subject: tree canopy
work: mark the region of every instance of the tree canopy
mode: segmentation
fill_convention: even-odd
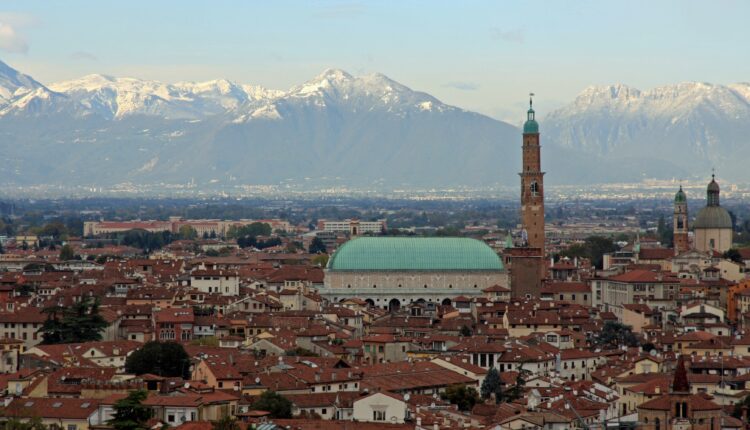
[[[261,395],[251,406],[251,410],[260,410],[270,412],[272,418],[291,418],[292,414],[292,403],[287,399],[278,393],[271,391],[264,391]]]
[[[75,257],[75,252],[72,246],[68,244],[64,244],[60,250],[59,257],[60,261],[66,261],[73,260]]]
[[[164,342],[152,341],[146,343],[139,349],[130,354],[126,359],[125,368],[128,373],[132,373],[138,375],[149,373],[169,377],[178,377],[189,378],[189,356],[181,344],[174,342]]]
[[[41,311],[46,314],[47,318],[38,332],[42,334],[44,344],[75,343],[83,342],[98,341],[102,339],[102,333],[108,325],[107,321],[99,314],[99,300],[86,297],[69,307],[57,306],[57,305],[46,308]]]
[[[136,390],[130,392],[128,396],[116,402],[114,406],[114,412],[113,417],[108,423],[116,430],[143,430],[147,429],[147,423],[154,413],[151,408],[141,403],[146,399],[148,394],[146,390]]]
[[[312,254],[325,253],[327,252],[326,247],[324,243],[320,238],[316,237],[311,241],[308,251]]]
[[[594,343],[597,345],[609,349],[616,349],[623,345],[632,347],[639,345],[638,339],[632,331],[632,327],[616,321],[607,321],[601,331],[595,336]]]
[[[576,243],[561,252],[561,255],[571,258],[588,258],[594,266],[601,269],[603,264],[603,254],[616,251],[618,247],[611,238],[600,236],[590,236],[582,243]]]
[[[453,404],[457,405],[459,410],[464,411],[469,411],[481,400],[479,395],[473,387],[468,387],[464,384],[455,384],[457,385],[452,385],[446,388],[445,392],[441,394],[441,398],[448,401]]]

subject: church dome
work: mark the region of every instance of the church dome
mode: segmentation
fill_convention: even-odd
[[[681,186],[680,187],[678,191],[675,196],[675,203],[684,203],[687,201],[685,192],[683,190]]]
[[[720,191],[719,185],[718,184],[715,180],[715,178],[712,178],[712,180],[709,184],[707,188],[707,192],[712,193],[712,192],[719,193]]]
[[[700,210],[694,223],[694,229],[732,229],[732,224],[731,217],[726,209],[725,209],[720,206],[706,206]]]
[[[335,252],[328,262],[327,269],[332,272],[343,271],[501,271],[505,269],[500,258],[485,242],[469,238],[417,237],[361,237],[346,242]]]

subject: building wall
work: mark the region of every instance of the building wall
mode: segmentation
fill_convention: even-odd
[[[507,274],[503,271],[465,271],[437,272],[398,271],[386,272],[348,271],[344,272],[326,271],[323,290],[319,291],[325,298],[337,302],[343,299],[354,297],[366,300],[371,300],[377,307],[386,308],[392,300],[397,300],[400,306],[405,306],[410,303],[422,300],[429,302],[440,302],[445,299],[451,299],[459,295],[470,296],[482,296],[482,290],[496,284],[507,287]]]
[[[352,417],[353,421],[366,422],[378,422],[399,424],[403,424],[406,416],[406,403],[390,396],[381,393],[377,393],[368,397],[355,401],[353,405],[353,413]],[[376,417],[376,412],[382,412],[382,415]]]
[[[705,252],[712,250],[719,252],[724,252],[731,248],[733,235],[732,229],[701,229],[695,228],[695,248],[700,251]],[[711,242],[713,239],[713,248]]]

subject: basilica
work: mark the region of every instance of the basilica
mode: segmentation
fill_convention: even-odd
[[[728,211],[720,205],[720,188],[713,174],[712,178],[707,187],[707,193],[706,206],[699,211],[693,224],[694,234],[693,246],[695,250],[705,253],[724,253],[732,247],[733,231],[733,224]],[[674,198],[673,232],[675,253],[679,254],[690,249],[688,218],[687,197],[681,186]]]

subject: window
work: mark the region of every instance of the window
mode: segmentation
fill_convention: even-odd
[[[67,426],[67,430],[77,430],[77,425],[75,424],[68,424]]]
[[[533,181],[530,186],[531,195],[533,196],[537,196],[539,192],[539,186],[537,182],[535,181]]]
[[[373,420],[376,421],[385,421],[385,411],[382,411],[376,410],[374,411],[373,412]]]

